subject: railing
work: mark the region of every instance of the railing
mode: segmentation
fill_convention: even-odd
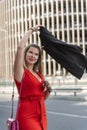
[[[52,91],[55,97],[56,96],[58,95],[56,94],[61,92],[62,94],[62,92],[65,93],[74,93],[74,96],[76,96],[78,92],[79,93],[84,89],[78,88],[56,88],[52,89]]]
[[[46,80],[48,80],[52,87],[58,87],[65,86],[66,88],[66,84],[67,85],[75,87],[73,86],[77,87],[75,86],[87,86],[87,74],[84,74],[82,78],[80,80],[70,75],[64,76],[53,76],[49,77],[51,76],[47,77],[46,76]]]
[[[82,80],[77,79],[74,77],[70,75],[66,76],[58,76],[46,77],[46,80],[48,80],[52,88],[52,95],[56,96],[59,95],[65,94],[69,94],[69,95],[73,93],[74,96],[77,96],[78,92],[79,94],[83,93],[87,93],[87,74],[84,74],[82,78],[80,79]]]

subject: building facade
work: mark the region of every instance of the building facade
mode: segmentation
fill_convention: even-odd
[[[0,53],[0,79],[12,79],[13,77],[13,67],[15,55],[15,53],[17,49],[17,45],[20,40],[24,35],[25,33],[30,27],[40,24],[44,26],[50,31],[51,31],[54,36],[63,41],[65,41],[69,44],[76,44],[82,47],[84,56],[85,55],[87,55],[87,0],[1,0],[0,3]],[[43,51],[43,60],[42,58],[43,66],[43,71],[44,75],[48,76],[57,75],[66,75],[67,71],[63,68],[62,68],[60,64],[56,63],[47,53]],[[28,44],[30,43],[34,43],[40,45],[39,32],[35,33],[34,32],[30,39]]]

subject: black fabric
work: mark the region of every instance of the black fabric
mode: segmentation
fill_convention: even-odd
[[[44,50],[53,58],[57,61],[55,62],[57,62],[69,72],[73,75],[79,79],[81,78],[83,74],[85,69],[87,66],[87,58],[80,52],[82,52],[82,48],[76,45],[67,44],[67,43],[60,40],[59,40],[52,35],[46,28],[42,27],[40,27],[40,35],[41,45]]]

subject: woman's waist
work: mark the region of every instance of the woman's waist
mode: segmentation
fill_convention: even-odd
[[[30,95],[26,96],[21,96],[20,99],[21,101],[28,100],[30,101],[37,100],[37,101],[45,99],[44,98],[44,96],[42,95]]]

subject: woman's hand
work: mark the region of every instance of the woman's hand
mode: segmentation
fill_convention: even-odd
[[[44,92],[47,91],[50,93],[52,90],[48,81],[44,81],[43,88],[44,86]]]
[[[43,25],[37,25],[34,27],[30,28],[32,31],[33,32],[39,31],[41,26]]]

